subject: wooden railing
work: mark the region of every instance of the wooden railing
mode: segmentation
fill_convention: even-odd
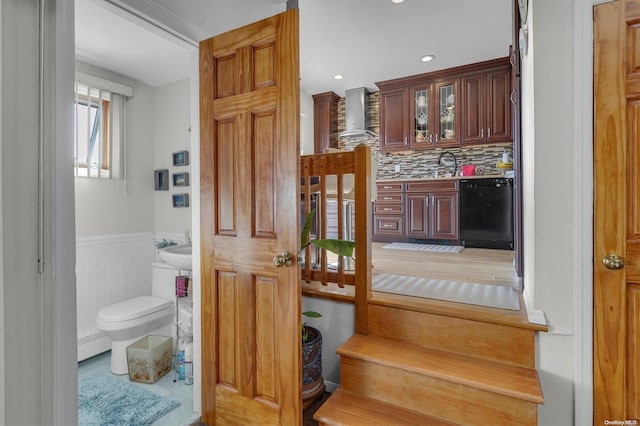
[[[319,281],[324,287],[333,282],[340,287],[347,285],[355,285],[356,323],[356,331],[363,332],[362,327],[366,327],[366,302],[371,292],[371,193],[372,183],[371,168],[372,155],[369,147],[360,144],[355,150],[305,156],[301,156],[301,210],[304,217],[315,208],[315,222],[312,232],[315,238],[324,239],[328,238],[351,239],[355,242],[354,259],[337,258],[337,262],[330,264],[334,257],[329,253],[314,246],[307,246],[303,252],[302,279],[306,281]],[[328,235],[328,208],[329,200],[336,205],[336,235]],[[351,209],[353,209],[353,226],[349,222],[351,218]]]

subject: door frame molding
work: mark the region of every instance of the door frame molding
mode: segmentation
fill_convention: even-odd
[[[616,0],[574,0],[574,26],[573,30],[574,46],[573,64],[575,113],[573,123],[574,142],[573,159],[574,189],[573,193],[574,215],[573,231],[574,239],[573,263],[574,323],[574,390],[575,394],[574,409],[574,424],[592,424],[593,420],[593,229],[593,191],[594,185],[593,162],[593,27],[593,7],[599,4],[611,2]]]

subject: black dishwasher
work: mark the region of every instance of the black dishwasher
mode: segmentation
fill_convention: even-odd
[[[460,179],[459,228],[460,243],[466,247],[502,249],[513,249],[514,229],[513,200],[513,178],[478,178],[476,179]]]

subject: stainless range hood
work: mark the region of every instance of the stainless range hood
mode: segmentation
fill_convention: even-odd
[[[369,130],[370,124],[370,116],[367,112],[367,107],[369,99],[369,91],[364,87],[349,89],[345,91],[345,130],[337,135],[341,138],[360,137],[378,137],[375,133]]]

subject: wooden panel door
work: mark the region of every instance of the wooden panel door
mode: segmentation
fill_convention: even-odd
[[[640,0],[620,0],[594,7],[594,268],[593,272],[594,324],[594,424],[603,424],[608,420],[640,420],[640,52],[638,48],[640,44]],[[612,257],[619,256],[620,263]]]
[[[431,199],[431,212],[430,216],[431,220],[430,226],[431,230],[430,238],[437,239],[445,239],[454,240],[458,239],[458,192],[433,192]]]
[[[408,147],[409,143],[409,88],[402,88],[381,92],[380,97],[380,115],[381,119],[380,128],[380,149],[385,150],[404,149]]]
[[[511,73],[510,66],[504,69],[489,72],[486,77],[487,102],[486,125],[487,126],[486,137],[486,142],[507,142],[512,140],[512,132],[511,109],[510,97],[511,93]]]
[[[429,226],[430,222],[429,205],[431,197],[430,194],[420,194],[406,193],[407,213],[406,212],[407,220],[405,237],[412,238],[425,239],[430,238],[430,231]]]
[[[481,143],[485,143],[485,105],[486,101],[485,96],[485,75],[480,74],[478,75],[469,76],[461,78],[462,86],[462,106],[464,110],[463,118],[464,122],[462,128],[462,144]]]
[[[298,247],[299,175],[299,79],[298,10],[292,10],[204,41],[200,45],[201,169],[202,313],[202,419],[206,424],[292,425],[301,424],[301,288],[297,266],[277,268],[273,265],[273,256],[288,250],[294,257]]]

